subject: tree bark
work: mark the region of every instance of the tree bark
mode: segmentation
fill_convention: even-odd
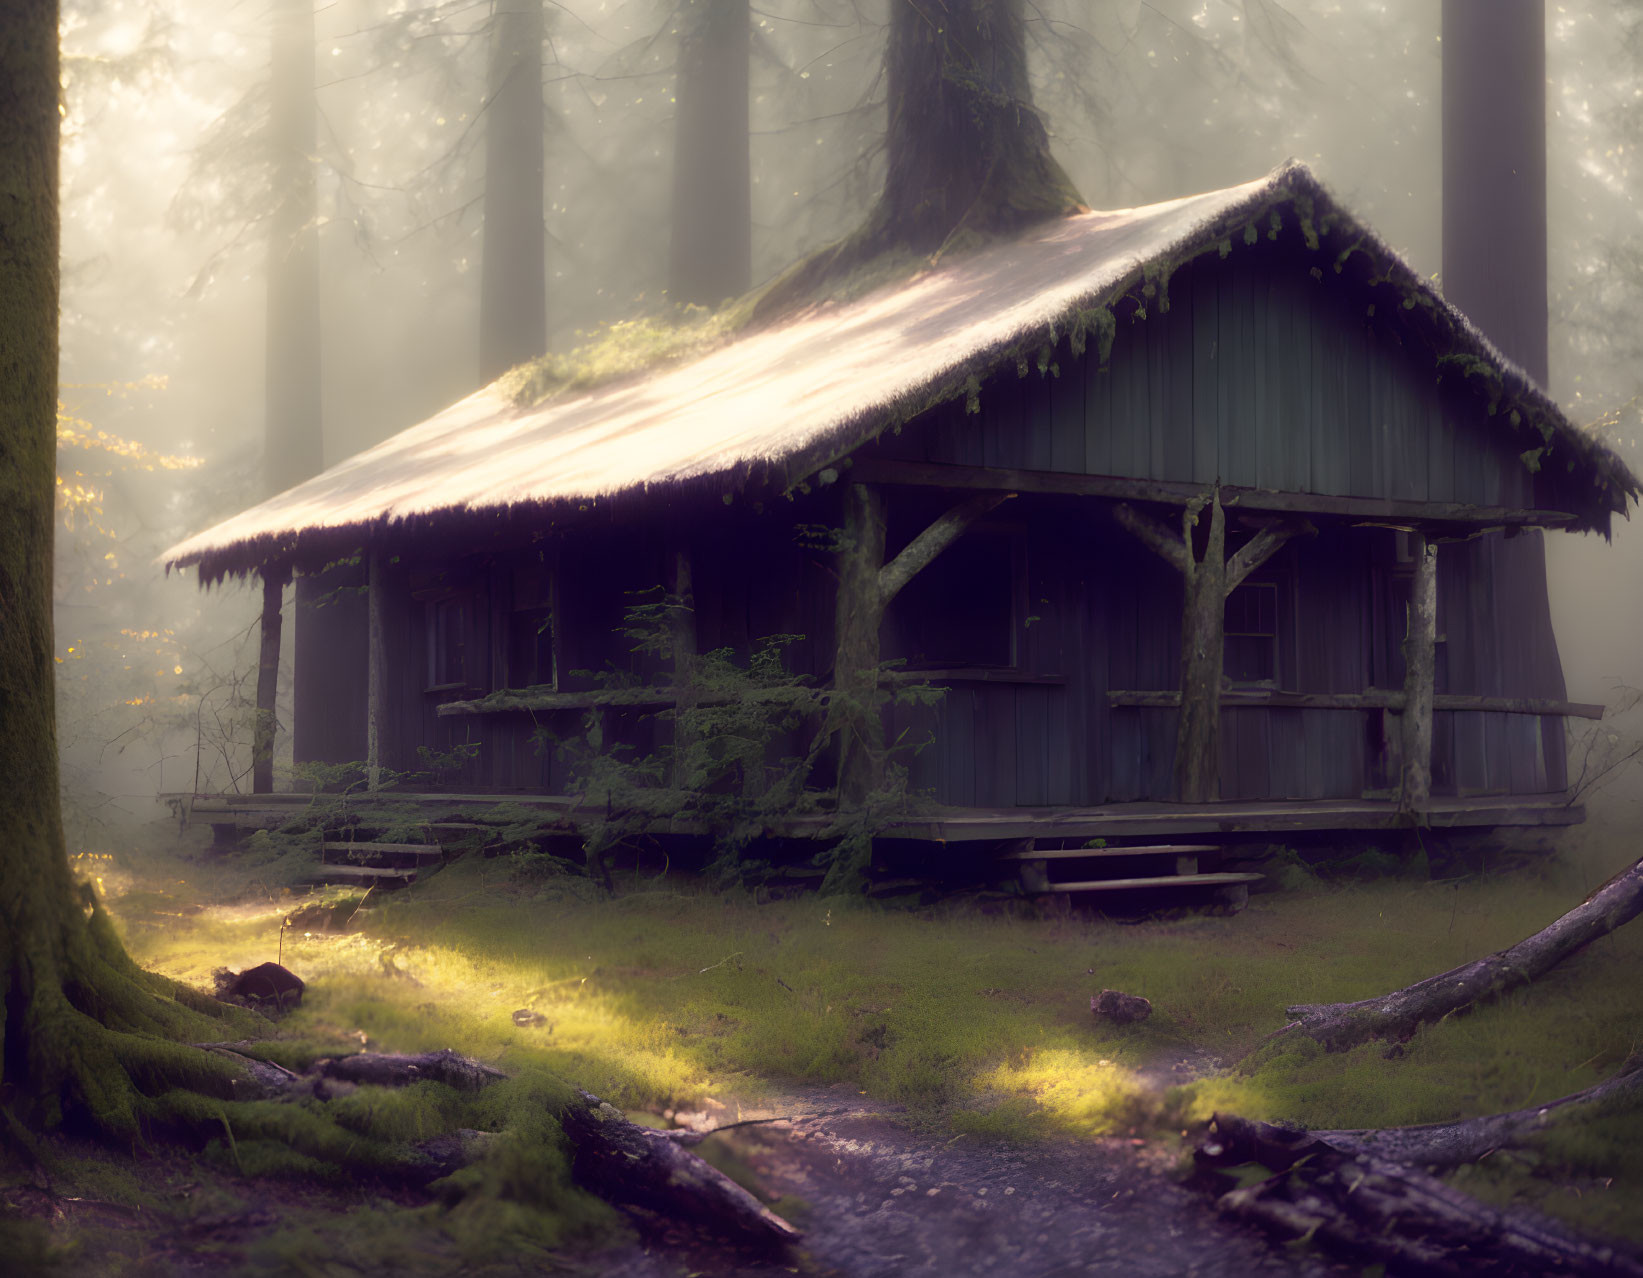
[[[839,791],[841,809],[860,808],[877,785],[884,751],[883,725],[880,710],[880,628],[886,606],[907,583],[978,520],[1014,494],[980,494],[956,505],[916,536],[889,564],[885,564],[885,500],[881,489],[866,484],[850,484],[845,495],[845,518],[838,576],[834,694],[830,701],[829,726],[840,742]]]
[[[1223,1214],[1253,1223],[1284,1239],[1308,1239],[1356,1263],[1380,1262],[1399,1272],[1457,1278],[1481,1274],[1505,1276],[1551,1273],[1609,1278],[1643,1278],[1643,1266],[1635,1257],[1574,1235],[1552,1222],[1533,1220],[1519,1209],[1490,1207],[1418,1170],[1359,1150],[1343,1149],[1318,1136],[1219,1114],[1195,1156],[1199,1168],[1211,1171],[1256,1163],[1275,1173],[1265,1180],[1221,1194],[1216,1205]]]
[[[541,78],[544,31],[542,0],[495,0],[492,19],[489,85],[486,106],[486,159],[478,363],[481,382],[488,383],[513,366],[543,354],[547,346],[544,187],[545,120]]]
[[[321,363],[317,194],[314,168],[316,143],[314,0],[276,0],[272,15],[270,145],[273,167],[267,294],[264,475],[269,493],[281,493],[323,469],[320,370]]]
[[[760,322],[824,294],[828,285],[879,255],[909,252],[924,256],[1017,232],[1033,223],[1084,208],[1080,195],[1051,152],[1047,130],[1033,103],[1026,58],[1025,0],[950,0],[935,9],[911,0],[892,0],[886,63],[888,114],[886,184],[868,219],[855,233],[799,264],[769,288],[754,311]]]
[[[277,732],[277,705],[278,677],[281,660],[282,603],[287,571],[279,565],[265,565],[263,572],[262,602],[253,750],[252,793],[264,794],[273,792],[273,765]]]
[[[575,1101],[561,1113],[561,1123],[577,1150],[573,1168],[579,1180],[610,1201],[661,1211],[672,1217],[734,1231],[746,1241],[781,1247],[800,1238],[799,1231],[763,1206],[754,1196],[664,1133],[631,1123],[615,1108],[580,1090]]]
[[[1209,803],[1219,798],[1219,730],[1226,597],[1295,535],[1312,530],[1310,524],[1268,524],[1228,559],[1225,553],[1225,517],[1218,484],[1186,505],[1179,536],[1149,515],[1123,504],[1113,508],[1117,522],[1182,575],[1184,593],[1181,632],[1181,682],[1175,764],[1177,799],[1183,803]],[[1196,528],[1206,506],[1211,514],[1202,555],[1195,549]]]
[[[676,120],[669,295],[675,302],[712,306],[748,291],[752,281],[751,195],[749,144],[749,62],[751,43],[749,0],[687,0],[680,20],[682,31],[675,86]]]
[[[1081,204],[1080,196],[1050,150],[1048,132],[1034,105],[1026,67],[1025,0],[952,0],[936,9],[908,0],[893,0],[886,62],[889,108],[886,185],[873,218],[885,247],[902,246],[919,253],[934,252],[964,230],[980,235],[1009,234],[1033,222],[1068,212]]]
[[[1417,815],[1429,808],[1431,796],[1435,671],[1437,546],[1422,533],[1410,533],[1411,549],[1415,563],[1404,645],[1406,672],[1403,708],[1400,721],[1402,768],[1399,795],[1400,811]]]
[[[14,0],[0,24],[0,306],[0,769],[6,778],[5,802],[0,804],[0,1108],[37,1129],[72,1120],[82,1127],[137,1139],[139,1100],[130,1072],[139,1068],[152,1089],[178,1076],[166,1037],[201,1037],[208,1008],[227,1021],[250,1016],[138,971],[126,956],[108,919],[72,881],[61,823],[55,714],[52,599],[58,292],[59,13],[55,0]],[[239,1071],[202,1053],[187,1069],[191,1086],[227,1096]]]
[[[1318,1041],[1329,1051],[1343,1051],[1373,1039],[1407,1040],[1420,1026],[1466,1010],[1478,1002],[1500,996],[1534,981],[1580,949],[1643,913],[1643,860],[1609,880],[1583,902],[1540,931],[1509,948],[1381,997],[1346,1003],[1292,1006],[1286,1012],[1296,1019],[1278,1034],[1297,1032]]]

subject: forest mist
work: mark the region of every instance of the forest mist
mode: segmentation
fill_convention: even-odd
[[[82,840],[113,809],[150,817],[155,792],[226,787],[234,685],[253,665],[254,592],[232,582],[202,597],[190,572],[165,578],[154,560],[165,546],[261,499],[270,162],[268,130],[271,0],[65,0],[64,13],[62,487],[57,626],[66,789]],[[1028,7],[1031,69],[1057,155],[1092,208],[1125,208],[1249,180],[1298,157],[1422,273],[1440,278],[1440,6],[1431,0],[1048,0]],[[315,38],[323,459],[331,466],[476,390],[490,0],[334,0],[317,8]],[[542,55],[548,344],[565,349],[599,326],[673,307],[667,295],[675,68],[691,3],[571,1],[547,7]],[[1643,170],[1643,0],[1547,4],[1552,393],[1576,422],[1598,428],[1635,470],[1643,388]],[[751,11],[750,104],[753,282],[760,283],[862,220],[884,176],[884,0],[787,0]],[[1623,522],[1611,546],[1593,536],[1549,536],[1551,603],[1571,699],[1603,702],[1643,677],[1643,533]],[[1609,816],[1630,821],[1643,785],[1609,791]],[[1638,726],[1623,716],[1601,727],[1621,738]]]

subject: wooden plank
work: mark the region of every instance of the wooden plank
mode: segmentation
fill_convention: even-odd
[[[1082,361],[1074,362],[1067,342],[1057,348],[1058,374],[1049,379],[1047,390],[1050,442],[1049,470],[1064,473],[1082,473],[1086,470],[1085,403],[1086,376]]]
[[[1220,852],[1221,845],[1197,844],[1158,844],[1150,845],[1060,849],[1031,849],[1001,854],[999,860],[1045,860],[1157,855],[1181,856]]]
[[[1311,364],[1309,426],[1311,481],[1306,487],[1317,493],[1343,495],[1351,491],[1346,405],[1347,391],[1343,321],[1336,299],[1326,293],[1326,283],[1320,280],[1308,290],[1306,314],[1310,331],[1310,352]]]
[[[415,881],[417,874],[416,870],[381,867],[346,865],[324,865],[306,877],[306,881],[317,883],[345,883],[350,882],[376,885],[384,888],[407,885]]]
[[[1349,321],[1343,326],[1341,355],[1345,386],[1339,421],[1345,440],[1348,469],[1347,493],[1363,496],[1381,496],[1385,490],[1379,485],[1376,467],[1377,453],[1371,391],[1372,340],[1367,316],[1354,323]]]
[[[1081,362],[1084,390],[1085,470],[1092,475],[1111,475],[1115,473],[1113,466],[1113,436],[1112,375],[1109,368],[1100,363],[1093,337]]]
[[[1218,374],[1220,356],[1219,301],[1215,272],[1202,264],[1187,267],[1192,305],[1193,339],[1192,380],[1193,430],[1193,481],[1200,485],[1214,481],[1220,476]]]
[[[1204,491],[1200,485],[1113,475],[1085,475],[901,461],[864,456],[851,471],[862,483],[1021,493],[1042,493],[1184,506]],[[1556,527],[1575,521],[1576,515],[1557,511],[1397,500],[1372,497],[1343,497],[1314,493],[1287,493],[1229,485],[1222,488],[1223,504],[1243,510],[1339,515],[1357,521],[1378,521],[1401,526],[1428,525],[1439,531],[1446,526],[1470,530],[1480,527]]]
[[[353,855],[378,855],[385,854],[406,855],[426,859],[436,859],[445,855],[439,844],[418,844],[366,841],[350,841],[328,840],[323,842],[322,849],[325,853],[337,852]]]
[[[1268,707],[1292,709],[1380,709],[1401,710],[1406,694],[1398,691],[1372,689],[1363,693],[1299,693],[1258,690],[1224,690],[1219,701],[1223,707]],[[1468,710],[1501,714],[1541,716],[1548,715],[1601,719],[1606,711],[1602,704],[1553,701],[1549,699],[1497,697],[1465,694],[1435,694],[1435,708],[1445,710]],[[1110,705],[1163,708],[1179,706],[1179,692],[1167,690],[1114,690],[1105,694]]]
[[[1108,372],[1111,409],[1109,421],[1110,441],[1110,474],[1143,477],[1148,475],[1150,457],[1146,363],[1146,344],[1141,331],[1132,322],[1121,319]]]
[[[1056,892],[1078,892],[1145,889],[1251,883],[1260,881],[1265,875],[1249,872],[1214,872],[1210,873],[1184,874],[1105,880],[1096,880],[1066,883],[1052,882],[1050,890]]]
[[[1013,736],[1015,742],[1014,763],[1014,800],[1018,805],[1041,806],[1054,802],[1050,796],[1048,724],[1047,707],[1048,689],[1022,688],[1015,694],[1012,707],[1014,723],[1001,730]]]

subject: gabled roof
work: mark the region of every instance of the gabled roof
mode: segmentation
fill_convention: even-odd
[[[1607,531],[1609,511],[1624,512],[1638,482],[1612,452],[1570,423],[1555,403],[1392,250],[1338,206],[1305,166],[1293,162],[1252,183],[1135,209],[1086,213],[1037,225],[1014,241],[991,246],[847,302],[827,305],[732,340],[691,362],[532,406],[515,404],[499,382],[303,483],[169,549],[167,565],[199,565],[205,580],[345,535],[451,514],[576,503],[707,480],[731,489],[771,467],[792,483],[912,414],[963,392],[967,382],[1074,329],[1094,327],[1124,295],[1202,252],[1228,251],[1233,236],[1287,208],[1315,247],[1322,235],[1329,261],[1338,242],[1367,257],[1373,284],[1394,289],[1432,349],[1463,362],[1469,377],[1480,373],[1504,423],[1573,460],[1571,472],[1591,496],[1578,525]]]

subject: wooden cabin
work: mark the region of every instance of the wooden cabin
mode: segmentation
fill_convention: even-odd
[[[820,812],[866,801],[886,743],[903,743],[913,805],[891,832],[948,841],[1316,830],[1564,824],[1581,819],[1567,792],[1565,720],[1602,712],[1567,700],[1546,597],[1544,533],[1607,533],[1639,491],[1635,477],[1298,164],[1246,185],[1139,209],[1075,215],[873,291],[743,335],[689,362],[521,405],[502,382],[167,552],[210,583],[228,574],[322,574],[332,588],[324,643],[295,656],[296,758],[414,772],[419,751],[468,746],[466,763],[420,784],[417,793],[564,800],[579,784],[564,753],[541,745],[597,729],[655,750],[700,654],[790,634],[789,665],[817,691],[817,710],[794,734],[831,733],[812,780]],[[623,612],[644,591],[670,591],[680,623],[671,660],[633,651]],[[938,704],[865,708],[896,680],[945,688]],[[264,632],[279,635],[278,590]]]

